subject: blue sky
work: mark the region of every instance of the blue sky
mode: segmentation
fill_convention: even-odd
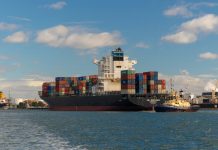
[[[37,0],[22,0],[22,3],[10,0],[2,0],[0,7],[0,82],[1,80],[0,89],[6,93],[10,90],[13,97],[17,97],[38,98],[37,93],[43,81],[51,81],[57,76],[65,76],[95,74],[97,70],[96,66],[91,63],[94,57],[100,58],[106,54],[109,54],[111,50],[119,46],[125,50],[125,54],[138,61],[138,63],[135,67],[138,72],[156,70],[160,72],[160,77],[166,79],[173,78],[175,83],[175,88],[186,88],[195,93],[215,88],[214,83],[218,76],[218,54],[217,50],[218,18],[218,3],[211,1],[200,1],[194,0],[190,1],[152,0],[140,0],[134,1],[128,0],[122,1],[112,0],[108,1],[96,0],[89,1],[83,0],[45,0],[41,1]]]

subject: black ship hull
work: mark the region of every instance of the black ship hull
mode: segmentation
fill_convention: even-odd
[[[69,111],[135,111],[148,110],[152,110],[152,105],[149,104],[145,106],[141,106],[133,103],[127,98],[129,97],[124,97],[121,95],[99,95],[97,96],[57,96],[45,97],[41,97],[44,101],[48,103],[49,107],[50,110]]]

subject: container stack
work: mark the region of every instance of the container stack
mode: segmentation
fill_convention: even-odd
[[[121,71],[121,94],[135,94],[135,71],[133,70],[125,70]]]
[[[76,91],[76,95],[81,95],[86,93],[86,82],[87,82],[86,78],[87,80],[86,76],[80,76],[82,77],[78,77],[78,83]]]
[[[140,73],[136,73],[135,76],[135,90],[136,94],[146,94],[147,92],[147,78],[146,74]]]
[[[69,95],[70,93],[70,89],[72,82],[71,77],[56,77],[55,81],[56,80],[55,84],[56,82],[56,91],[57,95],[63,96],[64,95]]]
[[[166,93],[166,81],[164,80],[158,80],[157,84],[158,88],[158,93],[162,94]]]
[[[148,84],[147,75],[146,73],[143,73],[143,90],[144,90],[143,94],[147,94],[147,88]]]
[[[157,84],[158,78],[158,72],[154,71],[149,71],[151,72],[145,72],[143,73],[147,75],[147,93],[154,94],[158,94],[158,88],[156,82]]]
[[[78,83],[77,77],[71,77],[71,81],[68,83],[70,83],[69,94],[71,95],[75,95]]]
[[[89,78],[89,80],[87,80],[86,85],[86,94],[90,95],[91,93],[92,95],[92,87],[97,84],[98,80],[98,76],[96,75],[90,75]]]
[[[98,80],[98,76],[96,75],[92,75],[88,76],[72,77],[56,77],[55,87],[56,89],[56,94],[60,96],[67,95],[78,95],[91,94],[92,92],[92,87],[97,84]]]
[[[136,94],[143,94],[144,93],[143,86],[143,73],[136,73],[135,76],[135,90]]]
[[[42,89],[42,95],[45,96],[55,96],[56,93],[55,88],[55,82],[45,82],[44,84],[43,82]]]
[[[135,71],[133,70],[125,70],[121,71],[121,94],[162,94],[166,93],[166,81],[164,80],[158,80],[158,72],[153,71],[140,73],[135,73]],[[47,82],[43,83],[42,90],[42,95],[47,96],[52,96],[56,95],[60,96],[75,95],[92,95],[96,85],[98,82],[98,76],[96,75],[88,75],[90,76],[70,77],[57,77],[55,78],[55,82]]]

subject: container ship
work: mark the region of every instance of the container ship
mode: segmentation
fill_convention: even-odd
[[[134,66],[138,62],[135,60],[130,60],[129,57],[124,55],[124,51],[120,48],[116,49],[111,51],[111,54],[106,56],[99,60],[95,59],[94,58],[93,62],[98,68],[98,72],[96,75],[92,75],[76,77],[56,77],[54,82],[47,82],[43,83],[42,87],[42,91],[39,91],[40,98],[47,102],[51,110],[82,111],[130,111],[151,110],[154,104],[149,101],[152,99],[158,99],[157,103],[163,103],[165,100],[167,95],[166,92],[166,84],[165,80],[158,80],[158,72],[154,71],[144,72],[140,73],[136,73]]]

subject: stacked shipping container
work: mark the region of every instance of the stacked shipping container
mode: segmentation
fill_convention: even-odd
[[[55,81],[56,80],[55,84],[56,82],[56,91],[57,95],[69,95],[70,93],[71,82],[72,83],[71,77],[56,77]]]
[[[98,81],[98,76],[96,75],[91,75],[90,74],[89,79],[86,83],[86,94],[92,94],[93,92],[92,91],[92,87],[96,85]]]
[[[147,94],[147,75],[143,73],[136,73],[135,76],[135,81],[136,85],[135,83],[136,88],[135,86],[136,92],[135,90],[136,94]]]
[[[159,80],[158,79],[157,84],[158,93],[166,93],[166,81],[164,80]]]
[[[42,89],[42,94],[46,96],[54,96],[55,94],[55,82],[45,82],[44,84],[43,82]]]
[[[80,76],[82,77],[78,77],[77,83],[78,83],[76,91],[75,90],[76,95],[81,95],[86,93],[86,82],[88,79],[88,77],[84,76]]]
[[[42,90],[43,92],[41,93],[45,96],[57,95],[61,96],[68,95],[74,95],[91,94],[92,92],[92,87],[97,84],[98,80],[98,76],[96,75],[89,75],[91,76],[73,77],[56,77],[55,82],[47,82],[43,83]]]
[[[133,70],[125,70],[121,71],[121,94],[135,94],[135,71]]]
[[[135,93],[138,94],[148,94],[146,93],[153,94],[161,94],[166,93],[166,84],[165,80],[158,80],[158,72],[153,71],[140,73],[135,73],[135,76],[133,71],[132,73],[131,70],[126,70],[121,72],[121,94],[134,94],[134,92],[129,92],[133,89],[132,85],[133,81],[129,80],[128,78],[134,79],[132,77],[134,74],[135,78]],[[129,71],[129,75],[128,73]]]
[[[145,72],[143,73],[147,75],[147,80],[148,84],[147,88],[147,92],[151,94],[158,94],[158,88],[156,82],[157,84],[158,78],[158,72],[152,71],[148,72]]]
[[[161,94],[166,93],[166,81],[164,80],[158,80],[158,72],[153,71],[140,73],[135,73],[135,71],[133,70],[125,70],[121,71],[121,94]],[[42,88],[42,94],[45,96],[52,96],[57,95],[61,96],[68,95],[91,95],[93,92],[93,87],[97,84],[98,80],[98,76],[96,75],[89,75],[91,76],[71,77],[56,77],[55,82],[47,82],[43,83]]]

